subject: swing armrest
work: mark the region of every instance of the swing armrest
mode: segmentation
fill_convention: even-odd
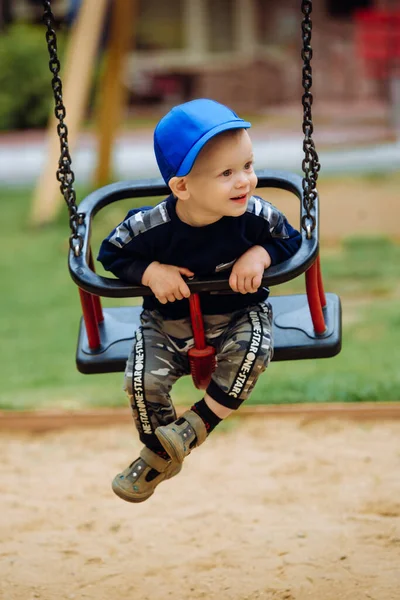
[[[171,192],[162,180],[127,181],[115,183],[101,188],[88,195],[78,207],[78,212],[83,215],[78,231],[84,241],[81,253],[77,257],[70,249],[69,256],[69,268],[72,279],[81,288],[89,293],[104,297],[134,297],[152,295],[150,288],[143,286],[132,285],[117,279],[100,276],[90,267],[92,263],[90,243],[93,219],[99,210],[116,201],[129,198],[142,198],[167,195]],[[316,198],[312,214],[317,222],[310,240],[300,224],[299,228],[302,238],[301,246],[295,255],[289,259],[266,270],[261,285],[268,287],[286,282],[305,272],[314,262],[318,254],[318,198]],[[300,202],[300,221],[306,214],[303,204],[302,176],[295,174],[278,171],[263,170],[257,173],[258,179],[258,187],[283,189],[296,195]],[[208,278],[194,278],[187,282],[191,292],[202,292],[207,291],[227,293],[233,292],[229,286],[229,272],[224,272]]]

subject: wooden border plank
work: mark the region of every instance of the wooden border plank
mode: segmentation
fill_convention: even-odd
[[[79,428],[102,427],[120,425],[134,425],[128,406],[127,408],[81,410],[77,411],[60,410],[34,411],[0,411],[0,432],[42,432],[55,430]],[[400,418],[400,402],[370,403],[365,402],[361,403],[297,404],[287,405],[271,405],[243,406],[236,415],[241,418],[261,417],[266,418],[282,418],[293,417],[315,419],[335,418],[340,419],[351,419],[360,421],[371,420],[391,420]],[[178,415],[182,414],[187,407],[176,406]]]

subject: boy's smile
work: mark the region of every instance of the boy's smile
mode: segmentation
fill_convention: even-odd
[[[188,224],[194,226],[205,226],[213,223],[225,216],[239,217],[246,211],[248,202],[257,184],[257,179],[253,167],[253,156],[251,140],[245,129],[227,131],[210,140],[201,151],[190,173],[186,176],[173,178],[170,182],[170,187],[178,198],[176,208],[179,218]]]
[[[239,204],[243,204],[247,203],[248,199],[248,195],[247,194],[243,194],[243,195],[238,196],[230,199],[233,201]]]

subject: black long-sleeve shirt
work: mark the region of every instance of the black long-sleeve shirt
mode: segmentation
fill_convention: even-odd
[[[271,257],[272,265],[282,262],[295,254],[301,243],[301,234],[290,225],[283,214],[270,203],[257,196],[250,198],[245,214],[238,217],[223,217],[215,223],[200,227],[193,227],[181,221],[176,212],[176,199],[171,195],[156,206],[131,210],[121,224],[117,226],[101,244],[98,259],[105,268],[122,280],[132,284],[141,284],[143,273],[153,261],[189,268],[197,276],[208,276],[232,267],[235,261],[254,245],[261,245]],[[200,293],[203,314],[223,314],[235,311],[267,299],[269,292],[268,288],[261,288],[254,294],[218,294]],[[162,304],[153,296],[144,296],[143,307],[150,310],[158,310],[165,319],[176,319],[190,316],[188,299]]]

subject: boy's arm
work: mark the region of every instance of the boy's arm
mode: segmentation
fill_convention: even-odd
[[[291,226],[283,214],[276,208],[260,198],[255,198],[258,204],[253,206],[256,210],[253,214],[253,225],[257,222],[257,232],[254,237],[255,244],[240,257],[233,266],[229,281],[230,287],[235,291],[243,294],[256,292],[260,287],[265,269],[272,265],[283,262],[295,254],[301,245],[301,234]]]
[[[249,204],[248,209],[250,221],[250,235],[254,242],[254,245],[260,245],[266,250],[271,259],[271,265],[275,265],[286,260],[295,254],[301,245],[301,235],[287,220],[284,214],[277,208],[269,202],[258,196],[253,196]]]
[[[271,265],[276,265],[292,257],[297,251],[301,244],[301,234],[289,223],[284,215],[276,209],[276,221],[273,226],[267,222],[260,240],[257,243],[267,251],[271,259]]]
[[[133,251],[128,247],[119,248],[114,245],[107,239],[101,244],[98,259],[102,264],[105,270],[111,272],[120,279],[128,283],[141,285],[143,275],[147,268],[153,261],[145,258],[138,253]]]
[[[157,261],[157,251],[155,247],[155,238],[144,233],[134,233],[132,227],[134,223],[129,219],[139,211],[134,210],[129,213],[124,221],[114,229],[108,237],[102,242],[99,253],[98,258],[106,270],[110,271],[119,278],[128,283],[146,286],[150,288],[158,300],[163,304],[190,297],[190,291],[182,276],[191,277],[195,274],[185,267],[163,264]]]
[[[102,243],[99,252],[97,259],[101,262],[105,270],[112,272],[114,275],[128,283],[141,285],[143,275],[148,266],[153,262],[152,256],[153,252],[146,235],[134,235],[130,223],[130,218],[139,212],[138,210],[131,210],[122,223],[118,225]]]

